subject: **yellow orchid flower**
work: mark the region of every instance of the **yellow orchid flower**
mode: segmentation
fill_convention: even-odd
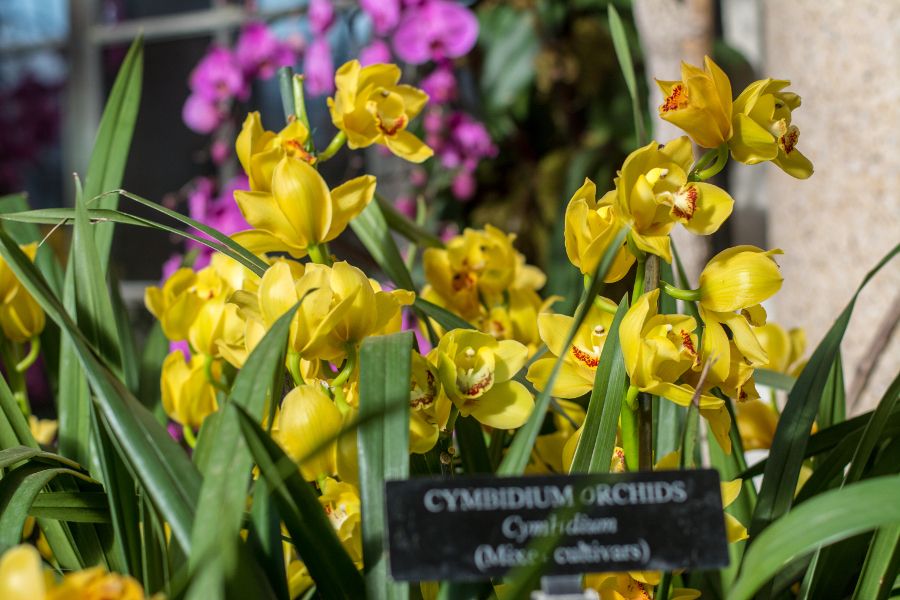
[[[598,593],[601,600],[652,600],[655,586],[660,583],[659,572],[639,571],[623,573],[593,573],[585,574],[584,579],[585,589],[593,589]],[[678,588],[672,587],[668,596],[672,600],[694,600],[700,597],[701,591],[689,588]]]
[[[283,157],[287,156],[315,164],[315,157],[306,151],[306,145],[309,138],[309,131],[300,120],[293,119],[278,134],[263,129],[259,112],[252,112],[247,115],[236,141],[236,152],[239,160],[249,179],[251,191],[272,191],[272,177],[275,167]]]
[[[410,404],[410,453],[424,454],[434,447],[438,439],[440,428],[446,421],[449,411],[449,405],[445,409],[440,405],[447,402],[446,396],[441,393],[441,387],[437,369],[424,357],[417,352],[413,352],[411,361]]]
[[[776,431],[779,415],[772,405],[759,399],[736,404],[736,419],[743,446],[745,451],[770,448]]]
[[[575,318],[561,314],[543,313],[538,316],[538,327],[541,338],[552,355],[538,359],[529,368],[525,378],[541,392],[545,387],[558,357],[563,356],[563,362],[554,384],[552,395],[561,398],[576,398],[588,393],[592,389],[601,352],[613,320],[615,304],[605,298],[598,298],[591,307],[576,334],[570,347],[564,347],[568,332]]]
[[[725,514],[726,530],[726,536],[729,543],[734,543],[743,540],[748,539],[749,536],[746,527],[742,524],[732,515],[726,512]],[[742,490],[743,479],[735,479],[728,482],[723,482],[720,484],[723,509],[731,505],[737,498]]]
[[[506,233],[490,225],[486,225],[485,230],[467,229],[461,234],[448,241],[445,248],[427,248],[423,255],[423,265],[427,282],[445,301],[447,305],[466,318],[477,317],[480,307],[480,296],[497,296],[511,287],[519,271],[519,255],[513,246],[515,235]],[[524,260],[521,264],[524,269]]]
[[[623,317],[619,332],[626,370],[632,385],[641,391],[663,397],[682,406],[689,406],[696,391],[689,385],[676,382],[698,362],[696,322],[692,317],[683,315],[658,314],[658,302],[659,290],[657,289],[642,295]],[[702,393],[699,399],[700,409],[717,409],[723,405],[723,400]]]
[[[337,471],[337,438],[342,428],[342,417],[340,411],[320,384],[306,384],[294,388],[284,398],[278,418],[276,439],[284,450],[293,460],[298,461],[301,474],[308,481],[315,481],[325,476],[334,476]]]
[[[75,598],[102,598],[106,600],[143,600],[145,596],[141,584],[132,577],[108,572],[103,567],[95,567],[69,573],[58,583],[49,569],[44,569],[38,551],[32,546],[23,544],[8,549],[0,558],[0,598],[7,600],[69,600]]]
[[[741,245],[724,250],[710,260],[699,276],[700,305],[707,310],[715,312],[733,312],[756,306],[773,295],[781,288],[783,277],[777,264],[771,257],[783,253],[780,249],[765,251],[751,245]]]
[[[510,340],[497,341],[490,335],[472,330],[457,329],[446,333],[440,341],[437,350],[437,360],[439,376],[444,391],[463,416],[472,416],[485,425],[502,429],[515,429],[524,424],[534,407],[532,396],[522,384],[511,380],[523,366],[527,356],[527,348],[520,343]]]
[[[376,182],[374,176],[366,175],[355,178],[331,190],[317,170],[304,161],[285,154],[274,166],[271,181],[271,191],[235,191],[235,199],[242,214],[253,229],[235,233],[233,239],[255,253],[283,251],[299,259],[309,253],[311,247],[333,240],[344,231],[350,221],[364,209],[374,196]]]
[[[3,258],[0,258],[0,328],[7,339],[16,343],[24,343],[40,334],[43,330],[45,325],[45,314],[37,302],[18,280]],[[34,262],[38,246],[36,242],[24,245],[20,245],[20,249]]]
[[[363,148],[376,143],[384,145],[396,155],[412,162],[420,163],[432,156],[433,151],[418,138],[407,130],[410,121],[420,113],[429,98],[426,93],[412,86],[398,84],[401,74],[399,67],[392,64],[375,64],[364,67],[356,60],[351,60],[340,67],[335,74],[336,94],[327,100],[334,125],[347,135],[348,144],[351,149]]]
[[[32,414],[28,416],[29,429],[35,441],[42,445],[51,445],[56,437],[58,429],[58,421],[54,419],[40,419]]]
[[[573,457],[566,454],[570,440],[581,430],[586,414],[584,409],[578,404],[574,402],[561,399],[557,401],[559,411],[554,407],[550,412],[555,430],[550,433],[539,435],[536,440],[526,470],[526,474],[553,473],[567,473]],[[574,446],[572,450],[574,455]]]
[[[753,331],[768,357],[768,362],[759,367],[787,374],[796,374],[803,365],[802,357],[805,351],[806,343],[805,334],[802,328],[796,328],[786,331],[779,325],[773,322],[768,322],[760,326],[754,327]]]
[[[165,357],[161,372],[161,394],[162,406],[169,417],[186,427],[195,430],[199,428],[206,417],[218,409],[216,391],[209,379],[206,369],[206,362],[213,359],[196,353],[187,361],[180,350],[175,350]],[[210,366],[210,372],[217,380],[221,375],[221,362],[213,361]]]
[[[616,193],[612,191],[608,192],[598,201],[596,197],[596,185],[587,177],[582,187],[578,189],[570,200],[565,213],[565,247],[570,262],[586,275],[592,275],[601,259],[622,225],[616,211]],[[624,242],[604,280],[608,283],[618,281],[626,275],[635,261],[635,257],[627,249]]]
[[[400,327],[400,307],[412,303],[415,294],[406,290],[382,291],[378,283],[369,279],[358,269],[345,262],[337,262],[332,267],[311,263],[304,265],[291,261],[278,261],[266,270],[256,294],[236,293],[231,300],[240,304],[245,314],[260,319],[266,331],[282,315],[304,298],[291,324],[290,348],[307,359],[339,360],[347,354],[348,349],[357,345],[366,337],[398,331]]]
[[[732,138],[732,91],[730,82],[726,74],[712,60],[709,56],[704,56],[704,69],[682,62],[681,68],[683,78],[679,81],[656,81],[665,98],[663,104],[659,106],[659,117],[683,129],[700,147],[715,148]]]
[[[687,181],[692,161],[691,142],[684,136],[669,142],[661,147],[655,142],[634,151],[626,159],[615,181],[617,210],[620,218],[629,227],[632,240],[641,251],[659,256],[671,263],[669,233],[677,221],[694,235],[708,235],[715,232],[732,212],[733,200],[723,189],[708,183]]]
[[[358,565],[362,565],[362,542],[360,501],[359,494],[354,486],[345,482],[339,482],[329,477],[324,479],[319,500],[340,541],[354,562]]]
[[[809,178],[813,171],[813,164],[796,148],[799,138],[799,129],[791,122],[793,110],[800,106],[801,100],[798,95],[783,90],[791,83],[785,80],[765,79],[750,84],[734,101],[733,120],[734,135],[728,144],[734,159],[747,164],[754,164],[765,161],[771,161],[791,176],[801,179]]]

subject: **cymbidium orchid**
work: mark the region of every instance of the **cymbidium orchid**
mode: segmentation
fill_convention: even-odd
[[[436,444],[441,426],[445,424],[449,413],[449,405],[445,395],[441,394],[441,387],[437,369],[424,357],[416,352],[411,355],[410,408],[410,452],[422,454],[432,449]]]
[[[541,338],[552,355],[538,359],[529,368],[526,377],[539,391],[544,389],[558,357],[562,357],[562,365],[553,386],[552,395],[563,398],[578,398],[592,389],[601,352],[613,320],[615,305],[608,299],[598,298],[590,308],[569,347],[565,347],[566,337],[575,318],[566,315],[547,313],[543,313],[538,316],[538,327]]]
[[[18,280],[3,258],[0,258],[0,325],[4,337],[15,343],[23,343],[37,336],[43,331],[45,324],[45,316],[43,310],[37,302]],[[36,243],[19,246],[20,248],[33,263],[39,246]]]
[[[578,189],[570,200],[565,213],[565,247],[570,262],[586,275],[592,275],[607,249],[623,225],[616,213],[616,192],[610,191],[598,200],[596,196],[596,185],[589,179],[585,179],[584,185]],[[604,280],[608,283],[618,281],[626,275],[635,261],[634,255],[626,250],[624,242]]]
[[[242,305],[242,309],[250,315],[257,315],[267,330],[278,318],[303,299],[291,325],[290,348],[304,358],[340,361],[368,336],[398,331],[400,327],[400,306],[412,304],[414,293],[403,290],[382,291],[378,283],[369,279],[358,269],[345,262],[337,262],[332,267],[311,263],[304,266],[294,262],[279,261],[267,270],[262,279],[256,295],[241,293],[235,294],[232,299]]]
[[[716,148],[730,139],[732,135],[732,91],[730,82],[726,74],[706,55],[703,69],[684,62],[681,65],[682,79],[678,81],[656,81],[664,96],[663,104],[658,109],[660,118],[670,122],[683,130],[700,146],[708,148]]]
[[[708,183],[688,180],[692,162],[691,144],[687,137],[680,137],[660,147],[655,141],[631,153],[626,159],[616,179],[616,205],[619,217],[629,227],[631,240],[640,251],[658,256],[671,263],[669,233],[676,223],[680,223],[690,232],[696,235],[708,235],[715,232],[732,212],[733,200],[723,189]]]
[[[798,376],[805,363],[803,357],[806,346],[805,332],[800,328],[796,328],[786,331],[776,323],[770,321],[753,329],[757,339],[765,351],[769,361],[759,367],[774,371]]]
[[[359,493],[353,485],[345,482],[339,482],[329,477],[322,481],[319,501],[339,539],[353,561],[361,567],[363,558],[362,549],[361,516]]]
[[[570,441],[580,429],[583,424],[586,414],[583,408],[575,402],[559,399],[551,411],[554,432],[542,434],[537,437],[526,471],[527,474],[567,473],[571,462],[571,456],[566,457],[566,450]]]
[[[161,374],[161,393],[162,405],[166,413],[171,419],[192,430],[198,429],[206,417],[218,409],[216,393],[211,377],[218,381],[222,372],[221,362],[199,354],[195,354],[188,358],[178,349],[169,354],[163,362]]]
[[[342,427],[342,417],[340,411],[321,385],[316,382],[295,387],[285,396],[277,421],[277,440],[288,455],[298,463],[302,476],[308,481],[315,481],[327,476],[333,476],[337,471],[337,439]]]
[[[698,347],[698,338],[695,332],[697,325],[693,317],[682,315],[658,314],[658,303],[659,289],[641,295],[622,319],[619,332],[626,370],[632,385],[641,391],[660,396],[683,406],[689,406],[696,391],[690,386],[677,380],[699,362]],[[722,400],[702,393],[699,398],[700,409],[716,409],[724,405]]]
[[[293,120],[277,133],[263,129],[259,112],[249,112],[235,143],[236,152],[242,167],[249,179],[251,191],[270,192],[272,188],[272,177],[276,166],[286,155],[313,164],[316,158],[306,150],[309,139],[309,131],[301,120]]]
[[[518,342],[510,340],[497,341],[490,335],[472,330],[450,330],[442,337],[436,350],[438,370],[443,390],[463,416],[471,415],[482,424],[501,429],[515,429],[524,424],[534,406],[533,398],[524,385],[512,379],[524,364],[527,357],[527,348]]]
[[[701,307],[714,312],[734,312],[752,308],[772,296],[781,288],[783,277],[772,256],[782,254],[780,249],[765,251],[753,246],[743,245],[726,249],[711,259],[699,276],[699,302]]]
[[[44,568],[39,553],[34,547],[23,544],[8,549],[0,558],[0,598],[7,600],[58,600],[81,599],[126,600],[143,600],[145,596],[142,585],[131,576],[108,572],[102,567],[94,567],[68,573],[58,582],[50,570]]]
[[[401,73],[398,66],[391,64],[375,64],[363,68],[357,60],[352,60],[340,67],[335,75],[336,92],[334,98],[329,98],[328,103],[334,125],[346,134],[349,148],[353,149],[366,147],[376,143],[384,145],[399,157],[419,164],[433,155],[432,150],[407,129],[410,121],[418,115],[428,100],[428,96],[420,90],[411,86],[399,83]]]
[[[374,196],[376,179],[369,175],[354,178],[331,190],[317,170],[303,160],[285,154],[275,166],[271,178],[271,191],[235,191],[235,199],[245,219],[254,228],[232,235],[235,240],[255,253],[286,252],[299,259],[317,249],[320,244],[333,240],[344,231],[350,221],[364,209]]]
[[[733,126],[734,134],[729,143],[733,158],[748,165],[770,160],[791,176],[802,179],[808,178],[813,173],[813,164],[797,148],[800,132],[796,125],[792,125],[792,112],[800,106],[801,100],[797,94],[783,90],[791,83],[785,80],[765,79],[750,84],[734,101],[733,112]]]

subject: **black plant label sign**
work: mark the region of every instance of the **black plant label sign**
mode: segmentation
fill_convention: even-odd
[[[714,469],[561,476],[423,478],[385,483],[390,571],[395,580],[416,581],[439,580],[477,580],[506,575],[512,568],[539,565],[543,573],[556,574],[636,570],[714,569],[728,565],[728,553],[718,473]]]

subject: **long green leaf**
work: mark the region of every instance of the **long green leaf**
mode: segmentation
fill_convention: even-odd
[[[615,444],[619,416],[626,387],[627,376],[619,339],[619,327],[628,307],[628,299],[625,295],[619,305],[602,349],[582,431],[569,473],[587,473],[608,472]]]
[[[866,276],[844,310],[832,326],[813,354],[789,395],[787,403],[779,421],[766,466],[762,485],[750,529],[750,547],[769,523],[788,511],[792,503],[812,424],[816,416],[826,383],[859,294],[869,280],[900,251],[900,245],[893,248]]]
[[[62,282],[62,268],[50,244],[44,244],[38,247],[35,263],[48,280],[54,290],[58,292],[61,288]],[[34,223],[20,223],[10,220],[4,226],[12,238],[19,244],[26,244],[34,242],[40,242],[43,238],[41,231]],[[28,197],[23,193],[0,197],[0,218],[4,218],[6,214],[16,213],[29,210]],[[48,345],[44,344],[42,350],[46,350]]]
[[[460,417],[456,419],[455,430],[456,439],[459,445],[462,465],[464,472],[468,474],[488,474],[493,472],[492,465],[485,441],[482,427],[474,417]]]
[[[429,301],[417,297],[414,302],[414,307],[427,317],[432,319],[443,328],[448,331],[454,329],[476,329],[475,327],[457,315]]]
[[[106,494],[102,492],[42,492],[35,497],[29,512],[30,516],[69,521],[74,522],[109,523],[110,519]]]
[[[746,600],[790,561],[811,552],[820,546],[827,545],[869,530],[900,523],[900,504],[896,500],[900,495],[900,476],[892,476],[873,479],[826,492],[797,507],[771,524],[749,547],[745,555],[740,574],[728,596],[730,600]]]
[[[536,397],[533,411],[525,425],[518,430],[497,472],[502,475],[519,475],[524,471],[536,439],[545,418],[553,387],[564,358],[562,355],[556,361],[543,391]],[[599,262],[590,287],[584,294],[577,310],[563,346],[567,348],[571,345],[576,333],[584,320],[593,301],[602,292],[603,280],[623,242],[626,233],[623,229],[615,237]]]
[[[365,598],[365,586],[362,578],[338,539],[310,485],[301,478],[296,465],[262,429],[253,417],[236,405],[232,405],[239,415],[242,433],[263,477],[272,491],[282,518],[298,553],[316,584],[319,592],[326,598]]]
[[[226,576],[234,570],[241,526],[246,505],[247,487],[250,481],[253,460],[241,433],[238,413],[226,405],[214,423],[214,429],[204,432],[203,438],[197,445],[197,450],[202,451],[201,445],[209,445],[210,453],[206,463],[193,533],[193,552],[190,558],[192,572],[197,573],[201,566]],[[279,318],[255,348],[238,374],[230,392],[228,402],[239,405],[258,421],[262,420],[268,398],[274,394],[280,395],[280,388],[271,390],[276,373],[284,362],[285,349],[292,319],[299,303]],[[224,596],[226,582],[204,574],[204,586],[193,584],[189,591],[188,598],[212,598]]]
[[[97,358],[80,331],[51,291],[42,276],[9,236],[0,230],[0,253],[23,285],[38,302],[48,316],[68,335],[83,370],[96,394],[96,400],[113,437],[124,452],[124,459],[130,470],[148,493],[154,504],[171,526],[174,537],[187,551],[190,547],[190,533],[201,479],[191,462],[147,409],[137,401],[119,380],[115,378]]]
[[[840,350],[838,351],[827,380],[820,404],[816,421],[819,427],[829,427],[836,423],[843,422],[846,418],[846,395],[843,371],[843,363]]]
[[[440,248],[444,247],[443,242],[436,236],[398,211],[387,199],[376,193],[375,199],[383,215],[385,222],[391,229],[405,238],[412,243],[422,247],[436,247]]]
[[[641,145],[646,142],[645,126],[643,121],[642,112],[643,108],[638,95],[637,80],[629,47],[627,35],[620,17],[613,4],[608,4],[608,23],[615,51],[629,94],[631,101],[636,137]]]
[[[411,370],[412,332],[407,331],[385,336],[370,337],[363,342],[360,351],[360,389],[360,419],[368,419],[358,428],[360,497],[362,504],[362,528],[366,591],[369,598],[408,599],[408,585],[401,583],[393,583],[387,572],[387,558],[385,554],[385,538],[386,508],[384,497],[384,482],[389,479],[406,479],[409,474],[409,418],[408,409]],[[402,410],[387,410],[396,406],[403,406]]]
[[[86,199],[94,198],[102,192],[120,187],[126,164],[140,103],[143,68],[143,40],[139,35],[132,44],[120,68],[106,104],[99,126],[96,140],[91,156],[85,180],[84,194]],[[111,223],[97,227],[96,242],[102,273],[107,269],[114,228]],[[115,209],[117,204],[117,197],[113,195],[101,200],[99,208]]]
[[[368,206],[355,218],[350,222],[350,226],[375,261],[398,287],[409,290],[415,290],[415,286],[403,260],[380,206],[378,202],[370,202]]]
[[[890,594],[900,566],[900,523],[881,527],[874,536],[867,555],[853,595],[853,600],[882,600]]]
[[[790,392],[796,382],[796,377],[783,373],[766,369],[754,369],[754,379],[758,385],[762,385],[783,391]]]
[[[0,553],[19,543],[26,518],[33,502],[42,488],[48,485],[50,481],[59,475],[71,475],[87,479],[82,473],[68,468],[51,467],[38,463],[28,463],[14,469],[5,475],[0,482]]]

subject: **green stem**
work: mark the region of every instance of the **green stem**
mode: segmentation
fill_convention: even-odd
[[[285,121],[289,122],[296,118],[295,109],[295,102],[293,94],[292,84],[293,76],[293,68],[286,66],[279,69],[278,74],[280,93],[285,117]]]
[[[294,115],[306,128],[309,133],[306,143],[306,150],[311,153],[315,151],[313,143],[312,132],[305,104],[304,83],[304,77],[301,73],[293,76],[291,80],[291,88],[294,106]]]
[[[339,131],[332,139],[328,145],[317,157],[318,162],[323,162],[328,160],[334,156],[344,145],[347,140],[346,132]]]
[[[652,398],[651,394],[641,393],[638,400],[638,447],[639,453],[638,458],[639,468],[642,470],[653,471],[653,434],[652,411]],[[659,288],[659,257],[654,255],[648,255],[645,262],[643,272],[643,293],[649,292]]]
[[[632,306],[639,299],[644,292],[644,278],[646,266],[646,257],[639,257],[637,260],[637,269],[636,269],[634,285],[632,295]]]
[[[333,264],[327,244],[323,242],[324,243],[311,245],[307,248],[310,259],[316,263],[328,266],[332,266]]]
[[[639,454],[639,441],[637,409],[629,405],[634,404],[637,397],[636,393],[632,397],[632,390],[637,392],[637,388],[632,387],[628,391],[628,395],[621,409],[620,416],[622,445],[625,455],[626,465],[629,471],[636,471],[640,469]]]
[[[357,358],[357,353],[356,348],[351,346],[348,350],[347,354],[347,358],[341,370],[331,383],[332,387],[337,387],[341,386],[348,381],[351,375],[356,368]]]
[[[697,171],[693,171],[689,179],[693,181],[705,181],[720,173],[728,161],[729,153],[727,144],[721,144],[716,150],[715,162],[709,167]]]
[[[7,341],[0,338],[0,355],[4,364],[7,380],[15,398],[23,414],[27,418],[31,415],[30,404],[28,398],[26,381],[23,373],[16,368],[19,361],[16,349],[15,344]]]
[[[212,370],[214,359],[212,356],[206,356],[204,366],[206,376],[209,382],[215,389],[224,393],[227,395],[229,391],[226,385],[223,384],[215,375]]]
[[[714,148],[706,151],[691,167],[688,174],[694,174],[707,167],[718,155],[718,148]]]
[[[189,425],[183,425],[183,432],[184,438],[189,447],[193,449],[196,445],[197,441],[196,437],[192,429]]]
[[[676,299],[691,302],[698,302],[701,298],[701,289],[686,290],[676,287],[664,281],[663,280],[660,284],[661,289],[669,296]]]
[[[668,571],[662,573],[662,575],[659,586],[656,589],[654,596],[654,600],[668,600],[669,596],[672,579],[672,573]]]
[[[15,369],[20,373],[25,373],[30,366],[32,366],[38,357],[41,346],[39,337],[36,336],[30,340],[30,346],[28,354],[16,364]]]
[[[300,371],[300,354],[294,351],[289,351],[287,355],[287,359],[286,361],[287,367],[295,386],[299,386],[304,385],[305,382]]]

